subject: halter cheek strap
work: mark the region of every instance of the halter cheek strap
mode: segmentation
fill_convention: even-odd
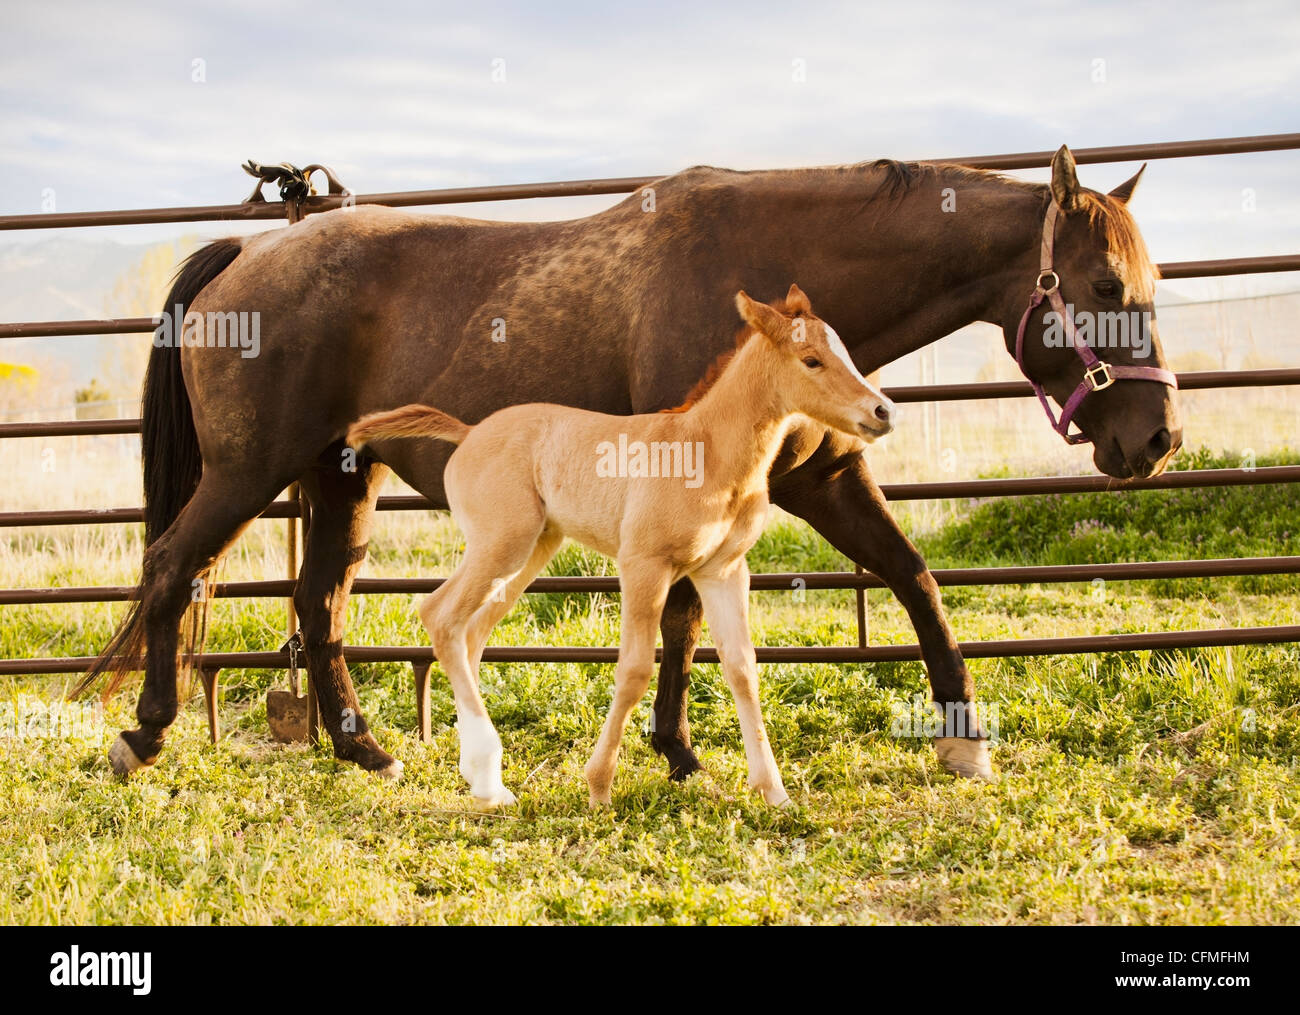
[[[1153,381],[1178,389],[1177,376],[1169,370],[1157,367],[1110,364],[1099,359],[1088,344],[1076,340],[1075,324],[1060,294],[1060,279],[1053,267],[1054,230],[1060,207],[1053,199],[1045,217],[1040,253],[1040,269],[1035,288],[1017,329],[1016,342],[1016,360],[1022,372],[1029,381],[1055,430],[1071,445],[1085,442],[1089,439],[1080,431],[1070,432],[1069,427],[1075,413],[1089,394],[1109,387],[1118,380],[1136,380]],[[1033,313],[1046,299],[1060,319],[1064,330],[1066,344],[1074,349],[1082,361],[1084,368],[1083,379],[1063,405],[1059,420],[1054,414],[1044,388],[1028,374],[1024,361],[1024,341],[1027,325]]]

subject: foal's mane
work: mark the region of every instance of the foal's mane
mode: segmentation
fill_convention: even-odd
[[[700,401],[704,396],[717,382],[731,361],[739,351],[757,332],[752,326],[746,323],[737,330],[732,348],[725,350],[710,363],[704,375],[694,386],[687,395],[683,403],[677,406],[660,410],[661,413],[682,413],[687,411]],[[789,317],[802,316],[802,309],[792,310],[784,297],[783,298],[769,305],[782,314]]]
[[[1086,188],[1080,188],[1077,195],[1083,210],[1087,213],[1089,226],[1103,235],[1107,250],[1124,264],[1131,284],[1144,299],[1152,299],[1154,292],[1154,280],[1159,278],[1159,269],[1151,259],[1143,238],[1125,202],[1106,194]],[[949,182],[982,183],[993,182],[1037,193],[1044,215],[1051,200],[1051,187],[1017,179],[998,172],[945,163],[902,162],[890,159],[878,159],[858,166],[883,172],[885,180],[878,195],[887,189],[887,197],[896,198],[926,180]]]

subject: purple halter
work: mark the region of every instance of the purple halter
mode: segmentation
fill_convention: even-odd
[[[1053,199],[1045,216],[1041,248],[1039,276],[1028,306],[1019,323],[1016,338],[1016,361],[1030,383],[1054,428],[1070,445],[1086,442],[1088,438],[1081,432],[1069,433],[1069,426],[1074,414],[1089,394],[1110,387],[1115,381],[1127,379],[1153,381],[1178,389],[1176,374],[1163,368],[1126,365],[1112,365],[1099,359],[1086,343],[1077,342],[1075,324],[1059,292],[1060,279],[1053,267],[1054,232],[1059,206]],[[1046,298],[1061,320],[1065,331],[1067,344],[1074,348],[1084,365],[1083,380],[1065,402],[1058,420],[1052,410],[1043,387],[1029,375],[1025,368],[1023,353],[1025,330],[1031,315]],[[1044,282],[1050,275],[1051,284],[1045,288]]]

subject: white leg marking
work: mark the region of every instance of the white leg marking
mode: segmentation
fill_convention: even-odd
[[[471,794],[479,805],[486,807],[506,806],[516,803],[516,798],[504,785],[502,777],[502,765],[503,751],[499,736],[487,715],[462,713],[458,710],[457,726],[459,734],[461,752],[459,769],[463,777],[469,782]]]

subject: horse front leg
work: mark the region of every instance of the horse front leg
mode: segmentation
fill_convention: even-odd
[[[987,734],[978,719],[973,681],[945,615],[938,587],[924,560],[891,517],[883,494],[871,477],[861,454],[852,454],[816,468],[808,465],[784,475],[773,485],[772,498],[780,507],[805,519],[836,548],[863,567],[879,576],[904,606],[915,629],[929,677],[935,709],[944,716],[943,734],[935,738],[935,749],[944,768],[957,775],[986,780],[993,779]]]
[[[670,780],[681,781],[702,767],[691,747],[687,707],[693,654],[701,632],[703,608],[699,594],[689,579],[682,579],[671,586],[660,621],[663,649],[653,713],[652,748],[668,760]]]

